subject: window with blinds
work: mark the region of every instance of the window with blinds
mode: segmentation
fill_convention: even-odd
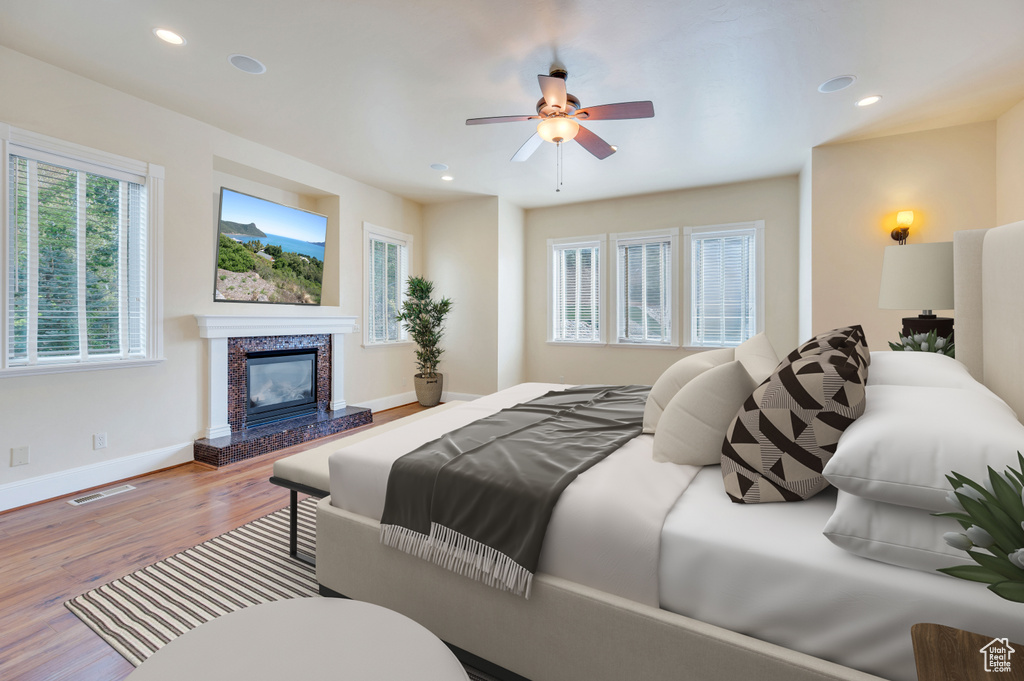
[[[601,301],[600,242],[554,244],[550,245],[551,277],[551,340],[562,342],[601,342],[601,324],[600,305]]]
[[[690,265],[689,333],[687,345],[725,347],[738,345],[763,329],[763,285],[760,262],[763,239],[763,222],[713,228],[691,228],[686,231]]]
[[[367,293],[366,308],[366,344],[383,344],[406,341],[406,333],[396,318],[403,298],[408,277],[409,247],[411,243],[411,236],[391,232],[387,233],[377,227],[377,231],[365,229]]]
[[[90,163],[11,144],[7,155],[8,203],[6,365],[12,367],[145,358],[147,354],[147,177],[130,175]]]
[[[673,291],[674,285],[673,258],[675,235],[670,233],[640,237],[621,237],[616,240],[617,260],[616,275],[617,303],[617,342],[623,343],[668,345],[673,343]]]

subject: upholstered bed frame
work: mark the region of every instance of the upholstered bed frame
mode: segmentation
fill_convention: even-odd
[[[319,503],[317,518],[317,577],[324,594],[339,594],[383,605],[412,617],[454,646],[534,681],[586,681],[675,678],[721,681],[743,679],[795,681],[830,679],[866,681],[877,677],[688,618],[543,574],[537,574],[529,601],[487,587],[380,544],[378,522],[333,507],[328,497]],[[991,230],[957,233],[955,252],[956,269],[957,355],[976,375],[1020,413],[1024,414],[1024,356],[1019,347],[1024,334],[1024,221]]]

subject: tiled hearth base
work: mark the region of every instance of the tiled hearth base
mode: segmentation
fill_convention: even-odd
[[[195,440],[194,445],[194,459],[199,462],[218,467],[340,432],[372,423],[372,414],[369,408],[349,406],[342,410],[328,411],[246,429],[221,438]]]

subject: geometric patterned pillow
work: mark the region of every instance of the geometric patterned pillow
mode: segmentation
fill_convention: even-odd
[[[819,334],[798,347],[787,356],[784,361],[793,361],[798,358],[828,350],[841,350],[849,354],[856,353],[858,364],[867,367],[870,363],[870,354],[865,335],[860,325],[851,325],[853,326],[842,327]]]
[[[857,350],[842,344],[837,350],[828,339],[825,346],[812,353],[783,361],[775,372],[759,386],[745,402],[728,428],[722,451],[722,472],[727,494],[736,503],[758,503],[782,501],[798,501],[810,498],[829,485],[822,474],[824,466],[834,453],[841,433],[864,412],[867,368]]]

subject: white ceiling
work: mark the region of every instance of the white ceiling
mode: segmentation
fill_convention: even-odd
[[[736,181],[799,172],[811,147],[827,142],[993,119],[1024,98],[1024,0],[544,0],[373,0],[0,0],[0,44],[356,179],[418,201],[435,202],[482,194],[499,195],[525,208]],[[586,125],[620,150],[601,162],[573,142],[565,146],[563,192],[555,193],[555,148],[547,143],[525,164],[508,160],[535,129],[531,122],[466,127],[465,118],[532,113],[540,95],[536,74],[546,74],[553,62],[569,70],[568,88],[585,106],[650,98],[655,103],[655,119],[591,122]],[[268,72],[258,77],[235,70],[227,61],[231,53],[243,53],[265,62]],[[856,74],[856,85],[839,93],[819,94],[819,83],[841,74]],[[168,27],[188,38],[185,47],[172,47],[154,38],[152,28]],[[885,97],[878,105],[858,110],[852,102],[874,92]],[[444,183],[430,163],[448,163],[455,182]]]

